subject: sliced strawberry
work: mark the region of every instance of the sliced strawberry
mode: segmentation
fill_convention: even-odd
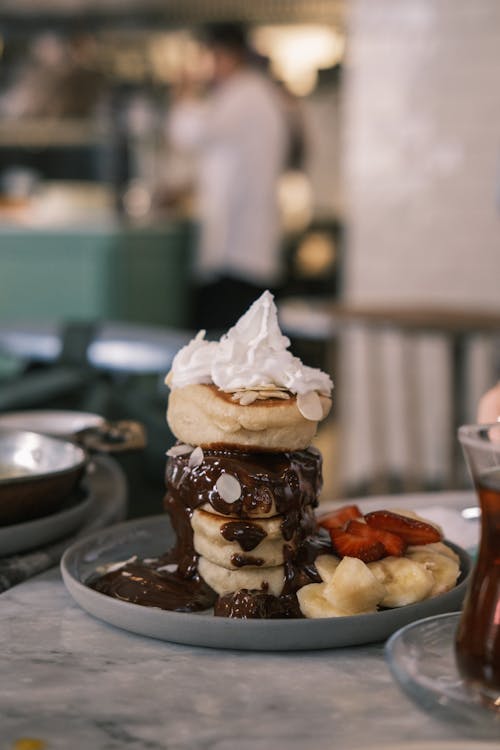
[[[337,528],[341,528],[350,520],[363,517],[358,505],[345,505],[318,518],[319,525],[326,529]]]
[[[339,556],[344,557],[355,557],[366,563],[378,560],[385,556],[385,549],[383,544],[379,541],[375,541],[354,535],[347,532],[340,528],[332,527],[329,531],[333,547]]]
[[[366,523],[373,528],[380,529],[391,532],[398,535],[409,545],[421,545],[441,541],[442,536],[438,529],[430,524],[423,521],[405,516],[386,510],[380,510],[365,514]]]
[[[402,556],[406,549],[406,543],[399,535],[382,529],[375,528],[367,524],[356,520],[351,520],[346,527],[346,531],[355,536],[361,537],[369,540],[381,542],[385,549],[386,556]]]

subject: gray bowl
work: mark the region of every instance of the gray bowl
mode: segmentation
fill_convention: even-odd
[[[85,469],[86,455],[82,448],[72,442],[29,431],[5,428],[0,428],[0,525],[4,526],[27,521],[47,515],[58,510],[80,481]]]
[[[421,602],[396,609],[355,616],[321,619],[275,620],[243,620],[215,617],[209,612],[195,614],[171,612],[115,600],[84,585],[100,565],[127,559],[133,555],[144,557],[155,557],[165,552],[174,543],[174,534],[167,515],[161,515],[126,522],[96,533],[72,545],[65,553],[61,562],[61,570],[66,587],[77,603],[90,614],[113,625],[131,632],[176,643],[218,648],[269,651],[311,650],[350,646],[382,641],[404,625],[424,617],[460,609],[471,568],[471,561],[466,552],[455,545],[448,543],[460,556],[462,574],[456,587],[449,592]]]

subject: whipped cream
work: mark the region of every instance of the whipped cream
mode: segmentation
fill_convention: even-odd
[[[205,341],[205,331],[200,331],[196,337],[178,352],[174,359],[167,381],[171,388],[178,388],[190,384],[214,384],[223,391],[228,392],[260,386],[277,386],[296,394],[304,394],[313,391],[329,396],[333,387],[330,377],[323,371],[305,365],[288,350],[290,340],[280,332],[277,311],[273,296],[269,291],[265,291],[239,320],[218,342]]]

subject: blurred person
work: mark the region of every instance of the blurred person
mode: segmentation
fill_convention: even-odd
[[[277,183],[285,164],[288,146],[286,118],[280,93],[270,79],[252,63],[244,29],[236,24],[218,24],[206,28],[204,40],[212,55],[212,69],[205,97],[193,96],[193,92],[185,89],[173,104],[168,123],[168,133],[173,146],[182,149],[194,149],[197,155],[196,180],[200,233],[194,267],[195,289],[193,325],[213,330],[227,329],[266,288],[277,289],[282,273]]]

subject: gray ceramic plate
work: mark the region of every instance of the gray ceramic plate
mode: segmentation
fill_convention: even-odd
[[[87,491],[75,499],[67,502],[62,510],[40,518],[21,523],[0,527],[0,557],[17,554],[41,547],[69,535],[83,524],[91,509],[93,500],[91,493]]]
[[[375,613],[349,617],[307,620],[240,620],[215,617],[209,612],[195,614],[170,612],[115,600],[87,587],[84,583],[98,566],[126,559],[136,554],[142,557],[154,557],[163,553],[172,546],[174,536],[168,517],[162,515],[126,522],[91,535],[69,547],[61,561],[62,575],[67,588],[77,603],[89,613],[113,625],[135,633],[178,643],[218,648],[270,651],[308,650],[358,645],[383,640],[404,625],[423,617],[459,609],[463,598],[470,568],[470,559],[463,550],[454,547],[461,557],[462,577],[458,585],[450,592],[414,605]]]

